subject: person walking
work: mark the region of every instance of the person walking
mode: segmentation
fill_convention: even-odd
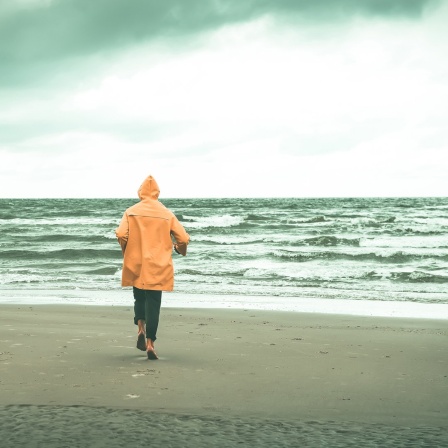
[[[159,359],[154,348],[159,321],[162,291],[172,291],[174,287],[174,271],[172,257],[173,248],[179,254],[185,256],[190,237],[174,214],[158,200],[160,189],[155,179],[150,175],[143,182],[138,191],[140,201],[126,210],[116,231],[116,235],[123,254],[122,286],[132,286],[134,299],[134,324],[138,326],[137,348],[147,353],[148,359],[154,360]]]

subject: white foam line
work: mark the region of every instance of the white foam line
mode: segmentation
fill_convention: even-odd
[[[183,297],[164,304],[168,307],[207,308],[254,309],[297,312],[367,316],[416,318],[437,319],[448,319],[448,304],[429,304],[410,302],[362,300],[324,299],[314,298],[278,297],[259,297],[247,296],[243,297],[223,296],[207,296],[203,300],[201,297]]]
[[[399,301],[330,299],[287,297],[222,295],[202,294],[164,293],[163,298],[163,306],[170,308],[203,308],[226,309],[247,309],[332,314],[386,317],[420,318],[429,319],[448,319],[448,304],[441,304]],[[103,306],[133,306],[133,297],[131,288],[126,290],[104,291],[66,290],[0,290],[0,303],[23,305],[54,304],[90,305]]]

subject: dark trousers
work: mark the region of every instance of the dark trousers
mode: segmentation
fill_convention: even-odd
[[[146,338],[156,341],[156,336],[159,320],[161,303],[162,291],[154,290],[144,290],[134,287],[133,286],[134,304],[134,323],[138,326],[138,320],[144,320],[146,323]]]

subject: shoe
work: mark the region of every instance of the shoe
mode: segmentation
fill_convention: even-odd
[[[157,360],[158,358],[158,357],[153,347],[148,347],[146,350],[148,359],[151,360]]]
[[[138,336],[137,343],[136,347],[140,350],[142,351],[146,351],[146,346],[145,335],[143,334],[139,334]]]

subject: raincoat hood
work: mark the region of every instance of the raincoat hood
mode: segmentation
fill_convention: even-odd
[[[150,199],[157,200],[159,196],[160,192],[159,186],[153,176],[149,175],[143,182],[138,191],[138,195],[141,200]]]

